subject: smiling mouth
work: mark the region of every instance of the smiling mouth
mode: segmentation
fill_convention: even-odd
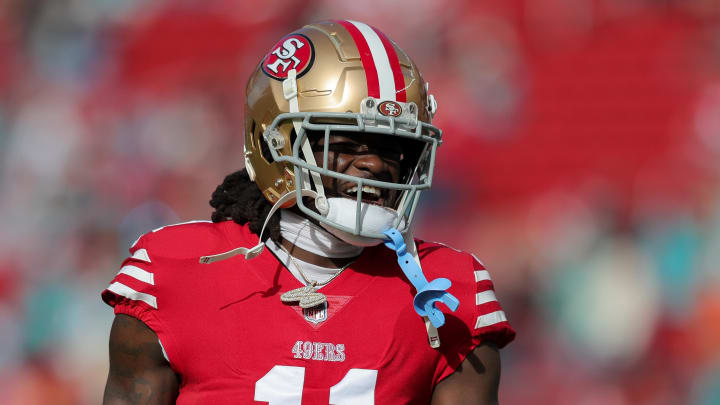
[[[387,196],[388,190],[384,189],[379,189],[375,187],[364,185],[362,189],[361,201],[370,204],[376,205],[383,206],[387,200]],[[352,186],[345,189],[340,192],[340,196],[356,200],[357,198],[358,186]]]

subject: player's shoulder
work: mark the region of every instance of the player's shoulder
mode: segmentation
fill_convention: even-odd
[[[440,332],[448,344],[444,343],[445,348],[464,348],[461,350],[469,350],[484,341],[492,341],[501,349],[514,338],[515,334],[495,293],[495,288],[490,273],[474,254],[450,247],[441,243],[416,241],[418,251],[424,274],[429,281],[441,277],[448,278],[453,285],[447,290],[461,302],[458,309],[447,317],[448,321]],[[461,345],[456,339],[470,338],[471,344]],[[468,353],[460,353],[461,359]],[[455,371],[453,366],[448,371]]]
[[[231,227],[240,227],[232,221],[215,222],[202,220],[191,221],[168,225],[157,228],[140,236],[130,247],[130,252],[135,255],[138,250],[144,250],[146,254],[173,259],[195,258],[228,247],[228,233]]]
[[[423,264],[427,262],[429,264],[438,263],[446,265],[459,266],[469,266],[478,269],[485,269],[484,264],[475,254],[461,250],[440,242],[425,241],[420,239],[415,239],[418,254]]]
[[[475,254],[461,250],[439,242],[429,242],[416,239],[417,252],[420,259],[425,276],[429,279],[440,277],[448,278],[455,283],[467,284],[472,289],[480,278],[489,278],[489,274],[484,264]]]
[[[104,301],[115,308],[116,313],[125,313],[142,320],[150,326],[154,321],[147,312],[162,310],[169,301],[180,302],[188,296],[181,291],[186,291],[196,282],[200,256],[227,250],[232,244],[231,238],[241,236],[245,233],[245,228],[230,221],[215,223],[208,221],[192,221],[164,226],[143,234],[130,246],[130,256],[123,261],[119,271],[101,295]]]

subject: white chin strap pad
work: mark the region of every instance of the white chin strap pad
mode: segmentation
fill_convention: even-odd
[[[394,228],[399,215],[398,212],[390,208],[365,203],[361,203],[360,222],[361,231],[380,234],[389,229]],[[346,198],[335,198],[327,198],[329,208],[326,219],[334,223],[350,228],[355,228],[357,201]],[[338,229],[321,221],[322,226],[331,233],[347,243],[357,246],[374,246],[384,242],[384,239],[371,238],[352,234]],[[397,228],[403,233],[406,228],[406,221],[403,219]]]

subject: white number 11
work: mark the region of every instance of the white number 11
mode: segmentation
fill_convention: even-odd
[[[304,381],[305,368],[301,367],[276,365],[264,376],[256,382],[254,400],[267,402],[271,405],[301,405],[302,393]],[[377,376],[377,370],[359,369],[350,369],[342,379],[342,380],[330,388],[329,405],[361,405],[374,404],[374,393]]]

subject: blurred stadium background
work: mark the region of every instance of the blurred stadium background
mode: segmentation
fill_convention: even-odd
[[[519,336],[503,353],[502,403],[509,404],[720,404],[720,47],[720,0],[632,0],[380,1],[331,0],[281,1],[3,0],[0,4],[0,373],[0,401],[4,404],[99,404],[107,371],[107,340],[113,312],[98,297],[137,235],[164,224],[210,217],[209,196],[224,175],[241,167],[243,89],[250,71],[280,36],[309,21],[331,18],[353,18],[380,27],[416,60],[440,103],[436,123],[444,130],[434,190],[426,195],[418,235],[476,253],[493,272],[499,296]]]

